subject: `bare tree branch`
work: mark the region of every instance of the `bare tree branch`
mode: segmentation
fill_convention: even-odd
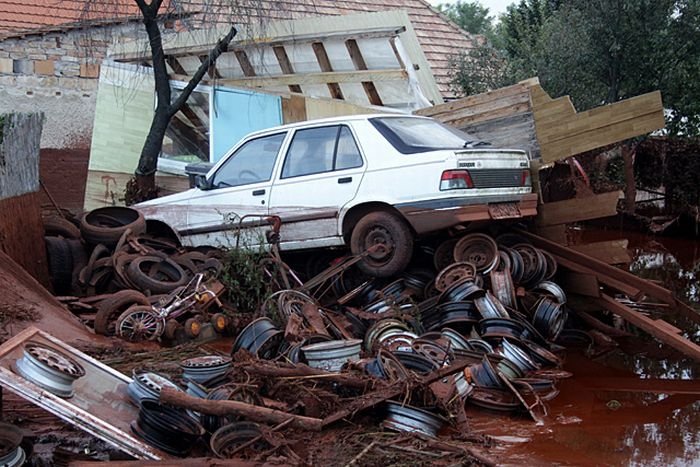
[[[193,91],[203,78],[209,69],[211,65],[215,63],[217,59],[222,53],[226,52],[230,43],[237,33],[236,27],[232,27],[227,35],[221,38],[210,52],[206,59],[202,62],[186,86],[175,101],[171,104],[169,111],[170,117],[174,116],[177,112],[185,103]]]

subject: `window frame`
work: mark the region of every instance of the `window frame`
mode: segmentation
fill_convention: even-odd
[[[286,147],[286,142],[290,132],[287,129],[255,136],[243,141],[238,145],[213,168],[211,174],[207,177],[211,185],[213,190],[229,188],[237,188],[259,183],[263,183],[272,182],[275,177],[276,168],[279,162],[280,155]],[[216,187],[215,180],[217,175],[235,156],[243,148],[250,143],[266,138],[274,136],[282,136],[279,148],[271,169],[269,178],[262,180],[230,186]]]
[[[284,157],[281,163],[281,167],[279,173],[279,180],[290,180],[296,178],[323,174],[327,174],[335,172],[360,168],[365,165],[365,159],[357,138],[352,128],[349,124],[341,122],[312,127],[296,128],[291,135],[285,151]],[[284,171],[289,159],[290,154],[296,135],[301,131],[321,129],[337,127],[333,149],[332,169],[330,170],[305,174],[293,175],[284,176]],[[338,151],[340,135],[343,128],[347,128],[351,137],[360,159],[360,164],[356,166],[339,169],[336,168],[337,164]]]

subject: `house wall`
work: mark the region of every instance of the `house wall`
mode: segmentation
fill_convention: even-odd
[[[89,34],[80,30],[57,31],[0,40],[0,112],[43,112],[45,117],[41,141],[40,168],[42,181],[46,189],[58,204],[75,212],[82,210],[97,92],[100,64],[113,38],[134,34],[134,25],[124,24],[89,28]],[[51,202],[44,190],[41,190],[41,202],[46,205]]]

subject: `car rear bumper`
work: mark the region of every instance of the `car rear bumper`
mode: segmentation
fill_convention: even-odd
[[[395,206],[404,216],[418,234],[425,234],[469,222],[504,219],[513,219],[533,216],[537,214],[537,205],[538,197],[536,193],[518,195],[497,195],[474,197],[464,197],[423,201],[412,203],[403,203]]]

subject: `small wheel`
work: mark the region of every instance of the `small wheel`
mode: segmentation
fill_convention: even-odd
[[[226,329],[228,325],[228,318],[222,313],[216,313],[211,316],[210,321],[215,330],[219,333],[223,333]]]
[[[358,263],[358,267],[368,275],[376,277],[390,277],[404,270],[411,260],[413,247],[413,238],[412,233],[405,221],[395,214],[385,211],[374,211],[361,218],[352,231],[350,245],[353,255],[360,255],[370,248],[374,248],[373,252],[368,254]]]
[[[202,326],[200,321],[196,318],[190,318],[185,321],[184,326],[185,334],[190,338],[194,338],[198,336],[201,332],[201,328]]]
[[[119,316],[116,325],[116,331],[117,335],[124,339],[135,342],[142,341],[152,341],[157,339],[163,334],[164,328],[164,322],[150,306],[133,306]]]
[[[179,322],[174,319],[169,319],[166,323],[165,327],[164,334],[167,339],[171,341],[175,340],[177,332],[183,326]]]

